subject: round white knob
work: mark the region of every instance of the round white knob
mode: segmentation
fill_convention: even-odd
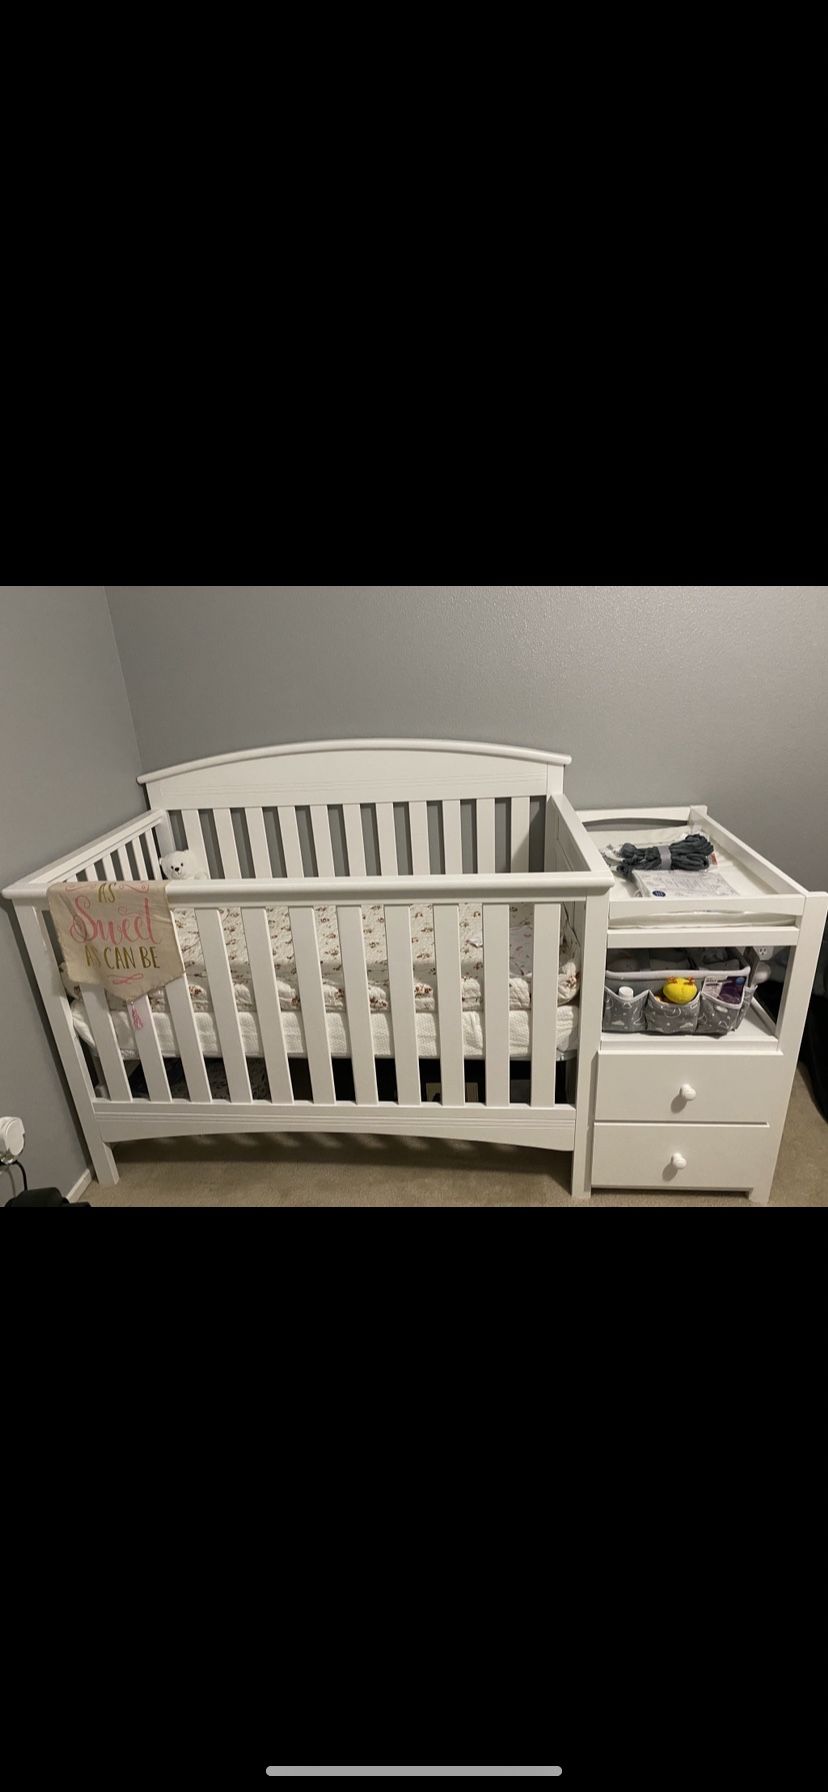
[[[671,1166],[679,1171],[687,1166],[687,1160],[681,1153],[677,1152],[671,1156]]]
[[[680,1088],[680,1094],[683,1099],[688,1102],[696,1098],[696,1090],[688,1083],[683,1083]]]

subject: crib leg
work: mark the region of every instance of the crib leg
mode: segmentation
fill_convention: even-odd
[[[590,1200],[592,1192],[587,1162],[584,1156],[573,1153],[572,1165],[571,1192],[573,1200],[586,1201]]]
[[[749,1190],[749,1200],[752,1205],[769,1205],[773,1179],[773,1171],[772,1171]]]
[[[91,1127],[84,1127],[84,1132],[96,1179],[100,1187],[109,1188],[115,1187],[119,1181],[119,1174],[112,1150],[103,1140],[98,1129]]]

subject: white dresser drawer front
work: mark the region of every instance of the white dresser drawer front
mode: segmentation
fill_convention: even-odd
[[[593,1185],[613,1188],[708,1189],[750,1189],[760,1180],[770,1144],[770,1131],[767,1126],[645,1125],[598,1123],[594,1127]]]
[[[778,1054],[741,1055],[728,1046],[724,1053],[676,1052],[668,1047],[659,1051],[631,1050],[627,1053],[611,1051],[599,1054],[595,1117],[601,1121],[633,1121],[697,1123],[714,1122],[768,1123],[776,1117],[777,1104],[785,1098],[784,1061]]]

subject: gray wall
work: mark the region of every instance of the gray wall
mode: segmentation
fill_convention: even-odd
[[[145,800],[134,779],[141,766],[104,587],[0,587],[0,665],[4,677],[0,714],[0,888],[142,810]],[[86,1153],[47,1026],[20,945],[10,905],[0,904],[0,1113],[21,1115],[28,1131],[24,1160],[31,1185],[57,1186],[66,1193],[87,1166]],[[13,1193],[8,1175],[0,1175],[0,1204]]]
[[[468,738],[547,747],[573,754],[566,790],[577,805],[598,807],[616,802],[707,801],[719,818],[812,888],[828,886],[828,829],[825,822],[828,757],[828,587],[171,587],[109,588],[110,604],[144,769],[253,745],[372,734]]]

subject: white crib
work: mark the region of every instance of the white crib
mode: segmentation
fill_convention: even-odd
[[[388,1133],[524,1144],[572,1153],[572,1194],[588,1193],[590,1108],[599,1052],[611,873],[562,790],[566,756],[520,748],[451,742],[389,740],[316,743],[251,750],[189,764],[143,776],[150,811],[5,890],[13,903],[98,1179],[111,1187],[118,1179],[112,1144],[148,1137],[271,1130]],[[159,858],[186,844],[210,868],[210,878],[167,885],[172,908],[195,912],[217,1039],[206,1055],[186,975],[165,990],[174,1046],[160,1036],[158,1017],[148,997],[137,1002],[128,1048],[104,992],[87,987],[75,1003],[64,988],[48,912],[48,889],[53,881],[160,879]],[[459,936],[461,904],[481,906],[483,1009],[480,1051],[485,1063],[484,1099],[466,1100],[466,1055]],[[412,906],[433,908],[440,1100],[425,1099],[412,956]],[[532,909],[531,1007],[526,1020],[531,1071],[524,1101],[511,1099],[510,904]],[[395,1099],[381,1099],[377,1075],[377,1038],[369,1003],[362,913],[376,903],[384,910]],[[317,913],[321,904],[335,904],[352,1076],[350,1098],[339,1098],[320,965]],[[278,906],[290,915],[308,1085],[299,1099],[290,1067],[297,1049],[277,991],[267,912]],[[567,1054],[565,1099],[558,1099],[558,971],[562,907],[581,945],[577,1051]],[[255,1038],[266,1070],[267,1100],[254,1095],[249,1044],[237,1006],[222,918],[227,910],[241,910],[255,1009]],[[216,1098],[208,1071],[208,1057],[223,1059],[227,1098]],[[170,1056],[183,1068],[183,1088],[169,1083]],[[142,1093],[132,1092],[131,1064],[143,1072]]]

